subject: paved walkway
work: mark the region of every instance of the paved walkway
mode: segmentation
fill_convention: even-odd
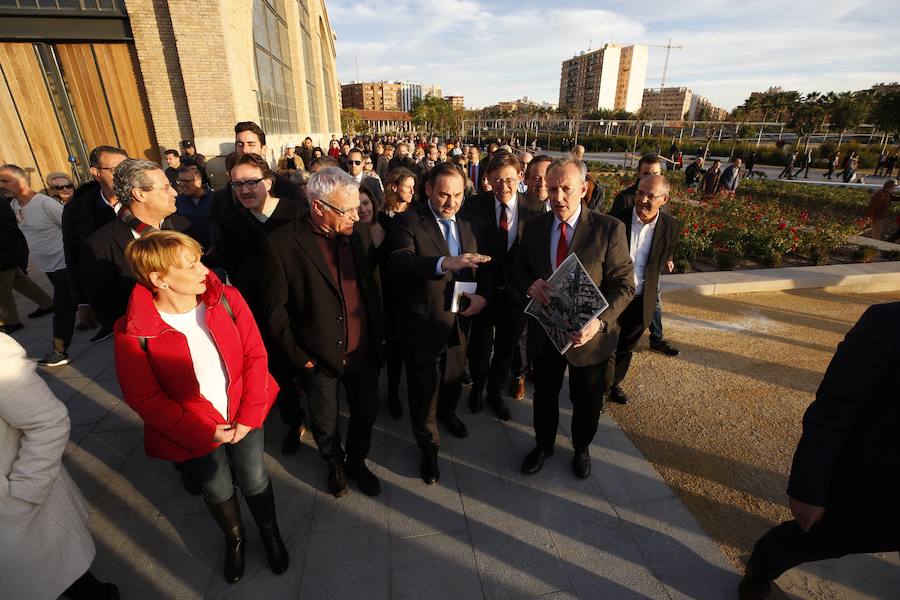
[[[506,425],[489,416],[459,411],[471,434],[465,441],[446,436],[440,464],[441,483],[428,488],[418,478],[418,456],[406,419],[395,421],[383,413],[377,422],[371,457],[373,469],[382,482],[383,494],[373,500],[354,490],[350,496],[336,501],[325,489],[326,472],[309,441],[294,457],[282,458],[277,451],[284,430],[274,410],[267,431],[267,461],[273,478],[282,532],[291,553],[292,567],[282,576],[271,575],[254,531],[249,536],[247,573],[239,585],[227,586],[221,574],[222,540],[200,499],[184,492],[171,465],[144,455],[140,420],[122,401],[114,370],[111,340],[89,346],[90,332],[78,332],[71,349],[72,365],[43,372],[48,385],[69,408],[73,428],[65,464],[90,502],[92,530],[99,550],[94,569],[99,578],[119,583],[123,599],[174,598],[432,599],[494,599],[733,598],[739,577],[734,567],[613,420],[603,417],[592,449],[593,471],[589,480],[577,481],[570,472],[569,409],[565,399],[556,453],[537,476],[522,476],[519,463],[532,446],[530,401],[512,402],[513,419]],[[50,336],[50,316],[31,323],[14,336],[34,358],[46,352]]]

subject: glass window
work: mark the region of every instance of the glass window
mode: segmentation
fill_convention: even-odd
[[[297,125],[289,54],[283,50],[289,48],[287,27],[284,17],[284,0],[254,0],[253,25],[258,86],[257,96],[261,125],[266,132],[275,134],[296,132]]]
[[[302,46],[306,84],[307,102],[311,132],[323,132],[318,107],[318,96],[312,50],[312,43],[307,0],[298,0],[299,8],[301,31]]]
[[[328,123],[328,132],[338,131],[334,121],[335,107],[331,90],[333,81],[331,75],[330,68],[330,59],[329,45],[326,40],[326,32],[323,24],[320,19],[320,50],[322,66],[323,81],[327,119]]]

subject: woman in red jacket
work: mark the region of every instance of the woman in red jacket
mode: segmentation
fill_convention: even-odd
[[[272,572],[279,574],[287,570],[289,558],[277,527],[273,492],[264,461],[263,424],[279,389],[267,370],[267,355],[256,324],[245,301],[236,289],[225,285],[200,262],[201,249],[195,240],[175,231],[155,231],[136,239],[127,246],[124,254],[138,282],[131,295],[126,314],[114,325],[116,370],[125,401],[140,415],[145,425],[145,449],[149,456],[182,463],[189,475],[202,487],[208,508],[226,537],[224,575],[229,584],[240,580],[244,570],[244,532],[232,473],[242,491],[259,530]]]

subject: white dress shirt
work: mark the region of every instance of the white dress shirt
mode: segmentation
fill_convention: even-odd
[[[507,240],[507,251],[512,246],[516,237],[517,229],[517,194],[514,194],[510,202],[506,206],[508,211],[507,215],[508,227],[509,225]],[[500,224],[501,206],[502,203],[495,198],[495,217],[498,228]]]
[[[644,224],[637,215],[637,211],[633,209],[630,237],[629,250],[634,266],[634,273],[635,295],[640,295],[644,293],[644,288],[647,266],[651,249],[653,236],[659,217],[658,213],[650,223]]]
[[[555,271],[557,266],[556,263],[556,254],[560,236],[560,226],[561,222],[558,216],[554,216],[550,242],[550,257],[551,271]],[[574,237],[574,233],[582,210],[582,206],[580,202],[578,207],[571,217],[566,221],[567,227],[567,240],[569,249],[571,249],[572,242]]]

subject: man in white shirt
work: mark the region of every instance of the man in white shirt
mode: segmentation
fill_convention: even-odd
[[[635,197],[634,207],[622,209],[610,214],[625,223],[629,251],[634,267],[635,296],[618,319],[620,332],[615,354],[610,360],[610,367],[607,372],[611,401],[626,405],[630,400],[620,386],[628,371],[635,347],[650,323],[656,306],[660,274],[674,250],[680,230],[679,222],[659,209],[669,200],[669,185],[664,176],[650,175],[639,182]]]
[[[0,166],[0,189],[13,198],[11,206],[21,230],[27,241],[32,259],[50,280],[53,287],[53,347],[38,363],[43,366],[57,366],[69,363],[67,351],[74,331],[76,310],[67,276],[62,234],[62,221],[63,205],[53,198],[32,190],[25,172],[19,166],[9,164]]]

